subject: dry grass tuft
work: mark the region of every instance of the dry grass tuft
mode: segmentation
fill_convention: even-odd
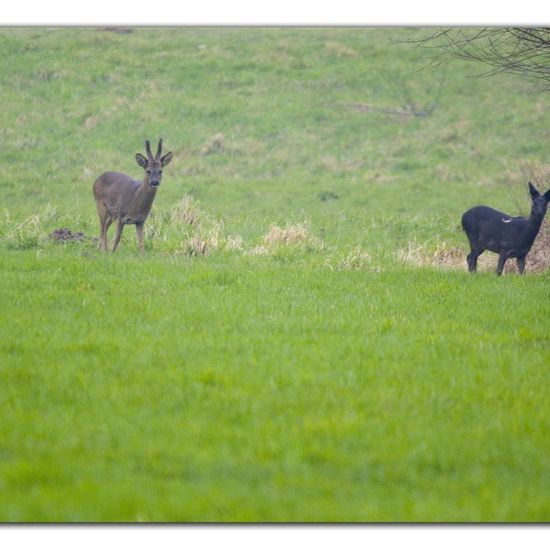
[[[170,224],[175,227],[188,226],[198,226],[205,216],[199,206],[199,203],[191,195],[186,195],[171,209],[170,220]]]
[[[57,209],[47,205],[44,210],[40,213],[32,215],[20,222],[17,222],[11,218],[10,214],[6,210],[4,219],[0,220],[0,240],[7,248],[21,250],[21,249],[40,248],[46,245],[49,240],[48,233],[46,228],[56,221],[59,217]]]
[[[411,241],[406,244],[406,246],[398,249],[396,253],[397,260],[401,263],[405,264],[409,264],[419,266],[426,264],[426,256],[423,245],[415,241]]]
[[[543,272],[550,269],[550,220],[544,220],[539,233],[526,260],[526,272]]]
[[[184,253],[190,256],[206,256],[221,246],[223,231],[223,222],[217,221],[212,223],[208,228],[201,227],[197,229],[196,233],[186,240],[184,241],[183,246]]]
[[[466,254],[465,250],[459,247],[449,245],[444,242],[439,243],[434,247],[429,248],[426,243],[419,243],[415,241],[410,241],[406,247],[402,248],[397,251],[397,258],[399,262],[419,266],[426,266],[426,265],[439,267],[445,269],[464,269],[466,265]]]
[[[426,243],[420,243],[413,241],[408,243],[406,247],[402,248],[397,251],[397,258],[400,263],[413,265],[418,267],[425,266],[430,266],[443,269],[456,270],[467,270],[466,257],[469,251],[464,248],[453,246],[445,242],[438,243],[434,246],[430,246]],[[478,271],[492,271],[496,269],[496,260],[497,256],[491,253],[485,253],[478,258]]]
[[[97,125],[98,121],[98,117],[94,115],[89,115],[84,121],[84,125],[86,130],[90,130],[94,128]]]
[[[185,254],[191,256],[206,256],[218,249],[236,249],[242,245],[242,239],[238,237],[229,237],[226,242],[224,235],[224,226],[223,221],[217,220],[201,209],[199,202],[190,195],[185,195],[171,210],[169,216],[169,226],[177,231],[179,243],[173,250],[174,254]]]
[[[206,256],[210,251],[207,242],[198,236],[194,236],[185,241],[185,245],[184,249],[186,254],[190,256]]]
[[[223,152],[225,149],[225,136],[221,133],[217,133],[206,143],[203,146],[200,153],[204,156]]]
[[[230,251],[244,251],[244,239],[239,235],[235,236],[228,236],[225,245],[224,249]]]
[[[263,236],[263,242],[269,247],[305,245],[314,248],[318,247],[320,243],[310,232],[308,223],[304,221],[300,223],[289,223],[283,228],[273,224],[268,232]]]
[[[368,252],[362,250],[360,246],[358,246],[348,253],[346,257],[337,265],[337,269],[344,270],[359,270],[369,268],[371,267],[372,257]]]
[[[431,264],[447,268],[453,268],[464,267],[466,254],[462,248],[454,246],[450,246],[443,242],[438,245],[431,255]]]
[[[265,246],[259,245],[257,246],[245,251],[245,255],[254,256],[266,256],[270,254],[270,250]]]

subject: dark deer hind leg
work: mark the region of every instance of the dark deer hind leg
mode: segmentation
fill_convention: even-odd
[[[115,237],[114,240],[112,251],[114,253],[120,241],[124,225],[124,223],[120,220],[118,220]]]
[[[144,239],[143,235],[144,227],[144,223],[140,223],[140,224],[136,223],[136,234],[138,245],[139,250],[142,255],[144,252]]]
[[[504,268],[504,266],[508,258],[509,257],[507,253],[500,253],[499,255],[496,273],[499,277],[502,273]]]
[[[468,268],[469,272],[475,273],[477,269],[477,260],[479,256],[482,252],[483,254],[484,249],[472,249],[472,250],[469,255],[468,253],[467,260]]]
[[[519,258],[518,256],[516,260],[518,268],[519,274],[524,274],[526,259],[526,255],[520,257]]]

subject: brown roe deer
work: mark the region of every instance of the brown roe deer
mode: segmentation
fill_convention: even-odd
[[[172,160],[172,151],[161,157],[162,149],[162,137],[159,142],[155,158],[152,154],[149,141],[145,141],[147,159],[139,153],[136,154],[136,161],[145,171],[143,181],[137,181],[125,174],[116,172],[106,172],[97,178],[93,186],[93,190],[100,222],[100,230],[99,245],[102,250],[107,250],[107,232],[114,220],[118,221],[112,251],[114,252],[119,244],[124,226],[133,223],[136,227],[136,234],[140,252],[143,253],[144,249],[143,234],[144,224],[149,214],[162,178],[162,168]]]
[[[462,217],[462,226],[467,235],[470,244],[471,250],[467,257],[468,270],[475,273],[477,266],[477,260],[480,254],[487,250],[500,254],[496,272],[500,277],[506,262],[509,258],[516,258],[519,274],[524,274],[526,257],[539,231],[550,200],[550,190],[542,194],[529,182],[529,190],[532,202],[530,217],[513,217],[486,206],[476,206],[464,213]]]

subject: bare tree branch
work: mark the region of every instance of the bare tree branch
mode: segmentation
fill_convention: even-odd
[[[437,29],[427,36],[410,40],[414,44],[419,47],[431,48],[436,51],[438,55],[430,61],[432,65],[439,65],[453,58],[482,62],[492,68],[478,76],[486,76],[495,74],[499,72],[509,72],[520,76],[533,82],[535,91],[542,92],[550,92],[550,28],[544,27],[483,27],[479,28],[461,28]]]

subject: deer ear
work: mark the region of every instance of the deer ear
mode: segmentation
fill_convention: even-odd
[[[147,160],[142,154],[138,153],[135,156],[136,160],[138,164],[139,165],[145,169],[147,166],[148,162]]]
[[[544,197],[549,203],[550,201],[550,189],[548,190],[544,193]]]
[[[161,162],[162,166],[165,166],[170,163],[171,159],[172,161],[173,153],[171,152],[169,152],[161,158]]]
[[[533,199],[539,196],[540,194],[539,192],[530,181],[528,184],[530,194]]]

